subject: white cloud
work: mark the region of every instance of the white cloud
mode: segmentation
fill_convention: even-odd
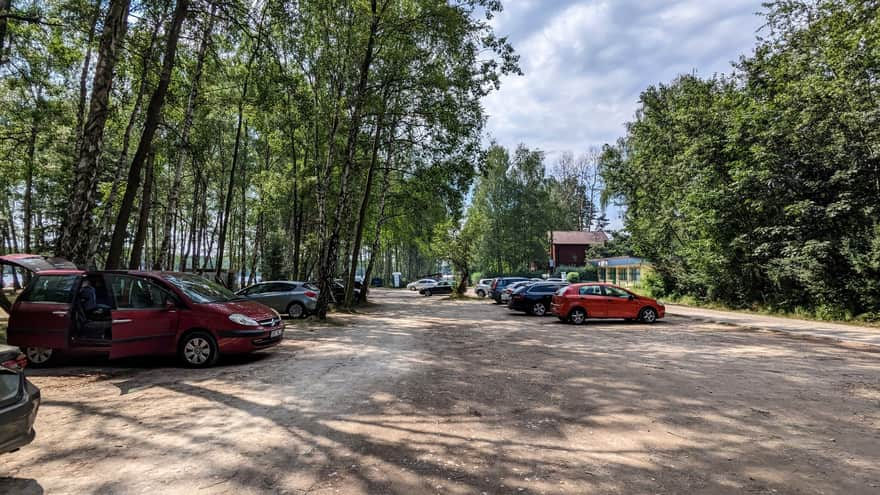
[[[613,142],[624,134],[624,124],[633,118],[640,93],[650,85],[668,82],[680,74],[695,72],[703,76],[731,72],[731,62],[752,51],[762,20],[756,13],[762,10],[761,0],[509,0],[504,2],[505,10],[492,21],[497,34],[508,37],[519,55],[525,75],[504,78],[501,89],[485,98],[489,137],[510,148],[522,143],[529,147],[544,150],[551,161],[563,151],[582,152],[591,147]],[[611,211],[612,228],[620,228],[619,212]]]
[[[488,96],[484,102],[489,114],[488,129],[492,138],[509,147],[521,143],[552,153],[563,150],[580,151],[590,146],[613,141],[623,133],[623,124],[634,116],[640,92],[650,85],[669,81],[679,74],[694,72],[707,76],[730,71],[730,62],[751,51],[761,18],[754,14],[761,9],[760,0],[690,0],[520,1],[505,1],[505,10],[492,21],[497,33],[508,36],[519,54],[524,75],[505,78],[501,90]]]

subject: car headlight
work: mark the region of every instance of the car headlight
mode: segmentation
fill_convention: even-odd
[[[244,326],[259,326],[258,322],[252,318],[245,316],[246,315],[235,313],[237,314],[231,314],[228,318],[235,323]]]
[[[661,306],[665,307],[665,303],[663,301],[657,300],[657,304],[660,306]]]

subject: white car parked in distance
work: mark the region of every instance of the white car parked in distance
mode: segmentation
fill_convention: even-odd
[[[475,292],[478,297],[483,298],[488,294],[490,287],[491,289],[491,284],[493,280],[491,277],[487,279],[480,279],[478,283],[474,288]]]
[[[425,288],[432,287],[436,286],[438,282],[433,279],[422,279],[412,282],[407,285],[407,288],[413,291],[417,291],[421,290]]]

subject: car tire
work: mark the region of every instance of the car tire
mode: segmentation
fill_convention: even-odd
[[[585,310],[581,308],[574,308],[569,314],[568,320],[572,323],[576,325],[581,325],[585,323],[587,315]]]
[[[299,319],[307,317],[307,312],[304,306],[297,302],[292,302],[287,308],[287,314],[289,318],[294,319]]]
[[[657,319],[657,311],[653,308],[647,307],[642,309],[639,313],[639,321],[650,324],[656,323]]]
[[[184,336],[180,343],[179,352],[180,358],[187,367],[196,368],[206,368],[215,364],[219,357],[219,350],[217,344],[214,339],[209,333],[201,331],[195,331]]]
[[[424,293],[425,296],[428,297],[432,296],[433,294],[434,293],[430,290],[425,290]]]
[[[543,316],[547,313],[546,305],[542,302],[537,302],[530,308],[530,314],[537,316]]]
[[[487,296],[486,295],[485,291],[481,290],[477,290],[476,293],[476,294],[479,298],[483,298]]]
[[[37,347],[23,347],[23,351],[28,361],[29,366],[36,368],[52,365],[57,360],[55,351],[51,348]]]

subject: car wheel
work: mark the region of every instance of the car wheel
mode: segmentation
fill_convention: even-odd
[[[54,355],[53,349],[41,347],[24,347],[24,353],[30,365],[34,367],[39,367],[48,365],[51,362]]]
[[[307,313],[303,305],[297,302],[293,302],[288,306],[287,311],[288,316],[292,319],[298,319],[306,317]]]
[[[581,308],[576,308],[571,311],[569,315],[569,319],[573,324],[578,325],[582,325],[585,321],[587,317],[585,310]]]
[[[657,313],[655,309],[648,307],[641,309],[639,316],[639,320],[645,323],[652,324],[656,322],[657,318]]]
[[[544,316],[546,313],[546,307],[543,302],[538,302],[533,305],[531,309],[531,313],[536,316]]]
[[[424,293],[424,295],[429,297],[433,295],[432,291],[430,290],[425,290]]]
[[[217,360],[219,356],[217,345],[212,336],[205,332],[197,331],[186,335],[181,342],[180,349],[180,357],[187,366],[195,368],[202,368],[212,366]]]
[[[482,290],[478,290],[477,289],[476,294],[479,298],[483,298],[486,297],[486,293]]]

